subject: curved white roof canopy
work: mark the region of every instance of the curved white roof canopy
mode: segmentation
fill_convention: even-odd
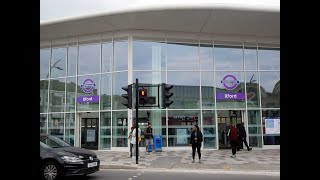
[[[185,32],[241,35],[280,38],[280,7],[239,6],[231,5],[215,5],[202,6],[163,6],[139,8],[96,14],[50,21],[40,22],[40,41],[44,41],[57,39],[72,36],[103,32],[122,30],[151,30],[174,31]]]

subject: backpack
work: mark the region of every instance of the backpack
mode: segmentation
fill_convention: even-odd
[[[230,140],[235,141],[237,141],[237,129],[234,127],[233,126],[230,130],[230,135],[229,133]]]

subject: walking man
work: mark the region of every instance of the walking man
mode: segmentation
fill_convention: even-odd
[[[243,147],[243,142],[247,148],[248,151],[250,151],[253,149],[249,147],[246,139],[246,133],[244,125],[243,121],[239,127],[239,136],[241,139],[241,144]]]

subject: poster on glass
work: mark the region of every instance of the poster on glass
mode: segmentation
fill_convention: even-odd
[[[265,128],[266,134],[280,134],[280,119],[265,119]]]
[[[187,133],[187,129],[183,128],[184,129],[176,129],[177,139],[177,144],[187,144],[187,138],[188,140]]]

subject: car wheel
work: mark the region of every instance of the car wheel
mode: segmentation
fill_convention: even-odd
[[[53,162],[54,161],[50,161],[46,163],[45,163],[42,169],[42,175],[44,180],[57,180],[59,178],[60,174],[60,169],[57,163]]]

